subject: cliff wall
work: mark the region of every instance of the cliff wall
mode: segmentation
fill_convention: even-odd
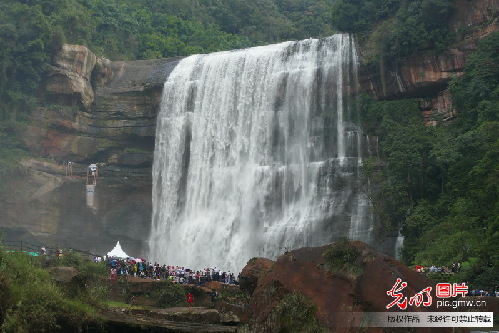
[[[110,251],[118,239],[126,252],[138,256],[146,254],[152,209],[152,184],[151,169],[153,158],[156,118],[159,108],[163,83],[178,62],[179,58],[138,61],[111,61],[97,57],[84,46],[65,45],[52,61],[53,65],[47,73],[42,96],[44,103],[32,116],[32,121],[23,135],[25,147],[34,158],[22,161],[26,172],[13,177],[5,187],[9,194],[7,200],[0,203],[1,220],[0,229],[6,239],[21,239],[48,246],[69,246],[102,254]],[[462,41],[443,53],[423,52],[401,59],[389,64],[363,65],[360,69],[360,83],[363,90],[369,92],[377,99],[392,99],[410,97],[421,98],[420,108],[428,116],[434,112],[441,112],[451,119],[454,113],[449,96],[444,91],[452,75],[462,75],[467,54],[476,49],[476,40],[499,28],[498,18],[499,4],[494,0],[457,0],[455,13],[450,23],[454,31],[467,30]],[[86,168],[91,162],[99,165],[99,176],[93,199],[87,202],[86,183]],[[69,161],[74,163],[72,176],[67,166]],[[360,49],[361,57],[366,51]]]
[[[151,192],[152,188],[151,168],[153,159],[156,115],[159,109],[163,83],[179,59],[164,59],[141,61],[121,61],[113,62],[97,57],[85,47],[76,45],[65,45],[53,60],[53,65],[47,73],[42,96],[44,106],[37,109],[23,136],[25,147],[34,158],[22,161],[26,172],[11,178],[7,189],[10,194],[5,202],[0,204],[3,219],[0,226],[6,240],[21,239],[40,245],[70,247],[105,255],[119,239],[125,251],[137,256],[146,254],[152,208]],[[95,162],[99,168],[99,175],[93,198],[87,199],[86,187],[87,179],[87,166]],[[72,175],[67,163],[72,161]]]
[[[478,40],[490,33],[499,30],[499,3],[494,0],[456,0],[453,13],[449,23],[451,30],[461,35],[461,40],[442,53],[437,53],[431,50],[419,52],[410,56],[397,59],[388,63],[381,61],[375,64],[365,64],[361,66],[359,74],[360,85],[362,90],[368,92],[377,99],[421,98],[420,108],[426,119],[433,113],[440,113],[444,119],[450,119],[454,117],[454,111],[448,94],[444,93],[452,76],[462,76],[467,56],[476,50]],[[360,48],[361,58],[367,58],[369,50]]]

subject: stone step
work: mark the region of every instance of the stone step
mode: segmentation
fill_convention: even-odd
[[[156,309],[146,310],[142,309],[124,310],[115,310],[103,312],[101,316],[110,332],[126,330],[124,331],[134,330],[134,332],[171,332],[188,333],[192,332],[207,333],[233,333],[237,332],[237,326],[229,326],[220,324],[220,315],[217,310],[202,308],[173,308],[169,309]],[[219,323],[213,323],[218,316]]]

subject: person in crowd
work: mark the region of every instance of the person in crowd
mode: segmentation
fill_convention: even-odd
[[[218,292],[214,289],[212,289],[211,296],[211,301],[213,306],[215,306],[217,302],[218,294]]]
[[[110,277],[111,281],[115,282],[114,281],[116,280],[117,276],[117,271],[115,267],[112,267],[110,271]]]
[[[193,302],[194,302],[194,298],[192,293],[190,292],[188,292],[187,295],[187,301],[189,309],[191,307]]]

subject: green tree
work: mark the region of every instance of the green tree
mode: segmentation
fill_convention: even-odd
[[[40,267],[40,260],[25,253],[7,252],[0,248],[0,288],[0,295],[7,296],[0,298],[0,320],[0,331],[5,332],[52,332],[58,330],[63,323],[66,330],[79,331],[94,318],[94,313],[90,307],[81,302],[64,297],[62,292],[54,283],[46,270]]]
[[[464,76],[453,79],[449,86],[454,106],[457,110],[457,120],[446,126],[424,127],[416,109],[407,107],[411,102],[415,106],[415,101],[376,102],[364,99],[361,104],[364,111],[363,121],[367,130],[380,136],[381,157],[386,163],[381,172],[383,178],[377,180],[378,192],[371,196],[378,207],[382,207],[392,221],[401,226],[405,239],[403,255],[407,264],[448,265],[460,261],[464,268],[452,278],[456,282],[468,281],[472,287],[488,289],[498,283],[499,270],[497,248],[499,237],[499,126],[496,109],[499,104],[498,33],[493,33],[481,40],[477,51],[468,57]],[[379,173],[367,164],[366,172],[368,177],[374,178]],[[393,200],[393,205],[385,202]]]

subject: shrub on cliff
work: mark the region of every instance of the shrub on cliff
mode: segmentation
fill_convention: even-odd
[[[83,303],[65,298],[62,292],[53,282],[47,271],[40,267],[40,262],[28,254],[15,252],[6,252],[0,248],[0,279],[1,283],[0,290],[0,331],[5,332],[56,332],[70,329],[76,331],[93,318],[93,313],[90,307]]]
[[[97,280],[108,277],[108,267],[105,262],[94,262],[84,257],[81,253],[73,251],[68,251],[63,257],[57,264],[64,267],[72,267],[78,270],[79,276],[87,280]]]
[[[186,299],[186,288],[179,284],[175,284],[169,281],[162,281],[157,283],[157,287],[150,296],[155,299],[157,299],[158,306],[165,307],[172,307],[185,305]]]
[[[327,332],[324,328],[319,325],[315,317],[316,307],[308,301],[303,295],[296,293],[292,293],[284,296],[280,301],[277,306],[275,314],[276,316],[276,323],[275,332],[282,333],[291,333],[295,332],[304,333],[314,333]]]
[[[329,249],[324,252],[325,264],[326,271],[331,274],[343,276],[354,279],[361,275],[363,271],[361,253],[352,243],[345,239],[337,242]]]

